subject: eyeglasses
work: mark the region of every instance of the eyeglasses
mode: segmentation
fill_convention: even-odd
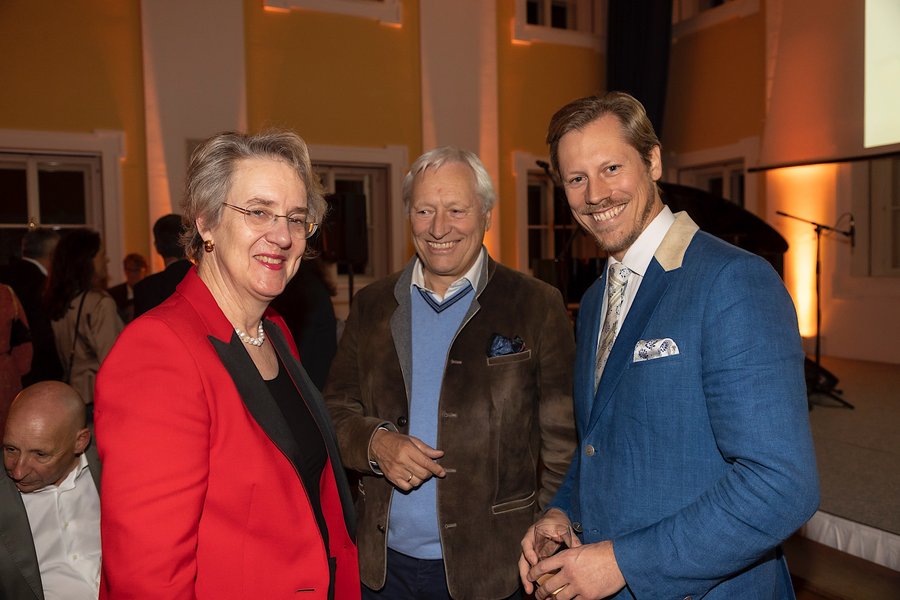
[[[264,207],[248,209],[227,203],[223,204],[243,214],[245,223],[253,230],[260,233],[268,231],[276,225],[278,217],[286,219],[290,233],[294,237],[307,239],[313,236],[318,228],[318,223],[312,222],[307,222],[305,216],[279,215]]]

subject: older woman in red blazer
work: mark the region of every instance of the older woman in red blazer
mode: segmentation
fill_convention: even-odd
[[[293,133],[276,131],[254,136],[222,134],[207,140],[192,157],[183,209],[187,252],[196,264],[168,301],[134,321],[122,334],[101,368],[97,381],[96,434],[103,470],[101,505],[103,559],[101,597],[110,599],[359,598],[359,584],[352,503],[330,423],[320,396],[297,360],[297,350],[280,317],[267,308],[293,275],[326,207],[303,141]]]

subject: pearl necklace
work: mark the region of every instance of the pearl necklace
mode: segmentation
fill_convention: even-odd
[[[262,322],[261,320],[258,327],[258,337],[252,337],[235,327],[234,330],[238,336],[244,343],[259,347],[262,346],[266,338]]]

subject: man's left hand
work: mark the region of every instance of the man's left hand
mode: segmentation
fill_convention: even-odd
[[[535,581],[543,574],[559,570],[538,588],[535,594],[537,600],[552,598],[559,600],[568,600],[577,596],[580,599],[601,599],[614,594],[624,587],[626,582],[617,564],[611,540],[571,548],[538,562],[529,572],[529,579]]]

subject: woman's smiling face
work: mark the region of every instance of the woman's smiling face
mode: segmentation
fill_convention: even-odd
[[[211,240],[215,245],[214,251],[203,257],[204,268],[208,268],[230,292],[239,296],[249,296],[267,303],[279,295],[296,272],[306,247],[306,235],[291,232],[286,218],[277,218],[272,226],[261,232],[249,227],[242,213],[226,206],[217,225],[208,229],[198,220],[198,228],[204,240]],[[307,211],[307,188],[294,169],[280,160],[260,158],[238,160],[231,177],[231,185],[225,203],[244,209],[265,209],[277,215],[306,217]]]

